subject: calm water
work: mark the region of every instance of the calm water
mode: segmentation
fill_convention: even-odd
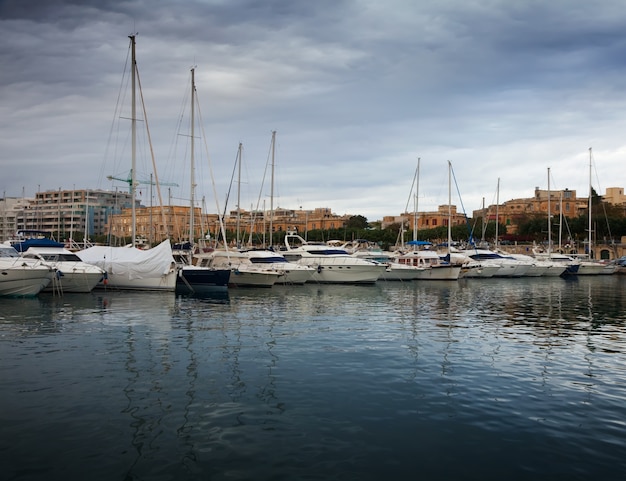
[[[479,280],[362,286],[305,286],[231,290],[220,297],[200,299],[177,297],[173,294],[98,292],[86,295],[44,296],[33,299],[0,299],[0,480],[382,480],[554,480],[623,479],[626,470],[626,276],[571,279]]]

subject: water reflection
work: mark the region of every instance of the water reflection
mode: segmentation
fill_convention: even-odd
[[[455,282],[384,283],[372,286],[305,285],[228,291],[225,296],[193,297],[144,293],[102,292],[87,295],[0,300],[0,391],[0,412],[8,413],[0,422],[7,439],[20,440],[1,448],[10,462],[5,470],[10,480],[37,454],[36,463],[49,478],[68,474],[63,464],[90,470],[102,479],[294,479],[306,471],[315,479],[365,479],[416,476],[415,463],[419,462],[421,474],[466,480],[470,464],[475,479],[497,479],[496,473],[514,473],[513,479],[549,479],[539,469],[549,456],[562,473],[582,479],[593,473],[612,474],[606,467],[625,468],[621,455],[626,446],[622,416],[626,388],[624,279],[580,279],[572,282],[559,279],[472,280]],[[446,452],[463,461],[461,465],[445,462]],[[501,457],[486,459],[485,453],[503,453]]]

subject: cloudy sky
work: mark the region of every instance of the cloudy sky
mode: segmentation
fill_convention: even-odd
[[[550,167],[552,189],[571,188],[586,196],[589,182],[589,147],[593,149],[593,185],[599,191],[626,184],[626,11],[623,1],[541,0],[27,0],[0,0],[0,194],[8,196],[34,195],[35,191],[78,188],[126,189],[127,183],[107,180],[107,176],[127,177],[130,167],[128,94],[124,86],[130,34],[136,33],[137,62],[148,122],[141,117],[136,173],[139,180],[150,181],[151,166],[144,125],[148,124],[160,182],[180,184],[163,188],[164,201],[188,204],[190,175],[188,114],[190,68],[195,65],[200,124],[196,129],[196,198],[206,197],[207,212],[222,210],[230,187],[229,210],[235,208],[237,185],[231,183],[239,143],[244,144],[240,190],[242,208],[270,205],[269,151],[272,131],[276,131],[274,206],[310,209],[329,206],[337,214],[360,214],[372,221],[412,209],[411,190],[417,159],[421,158],[418,210],[429,210],[448,202],[448,159],[456,179],[452,201],[470,212],[496,200],[498,180],[500,200],[532,196],[535,187],[546,188]],[[149,186],[139,187],[145,204],[150,201]]]

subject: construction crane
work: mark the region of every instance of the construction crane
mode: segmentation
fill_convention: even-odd
[[[128,183],[129,187],[129,192],[131,195],[133,190],[132,169],[131,169],[127,178],[118,177],[111,175],[107,176],[107,180],[116,180]],[[152,174],[150,180],[139,180],[135,179],[135,184],[137,185],[141,184],[154,185],[158,184],[152,180]],[[164,186],[171,186],[178,187],[178,184],[172,183],[159,182],[159,185]]]

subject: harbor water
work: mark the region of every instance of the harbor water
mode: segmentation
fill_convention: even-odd
[[[89,294],[42,295],[28,299],[0,299],[0,452],[2,480],[416,480],[622,480],[626,468],[626,276],[565,278],[476,279],[349,286],[333,285],[277,286],[268,289],[234,289],[204,298],[183,297],[170,293],[95,291]]]

